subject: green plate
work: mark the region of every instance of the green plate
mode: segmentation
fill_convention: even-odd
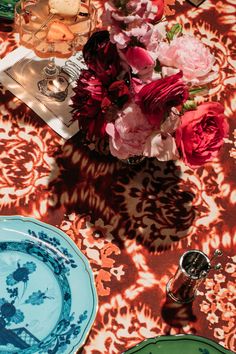
[[[14,12],[15,4],[16,4],[18,0],[0,0],[0,17],[5,18],[10,20],[14,19]]]
[[[227,350],[220,345],[206,338],[201,337],[192,335],[177,335],[175,336],[161,336],[154,338],[148,339],[142,342],[131,349],[125,352],[125,354],[233,354],[233,352]]]

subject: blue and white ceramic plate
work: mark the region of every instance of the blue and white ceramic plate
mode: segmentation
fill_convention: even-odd
[[[95,318],[97,307],[97,296],[92,272],[87,260],[66,234],[51,226],[30,218],[13,216],[11,217],[0,217],[0,353],[25,354],[61,354],[75,353],[83,344]]]

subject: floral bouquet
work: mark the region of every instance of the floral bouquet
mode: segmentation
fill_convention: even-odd
[[[83,57],[88,69],[82,71],[76,85],[72,99],[72,120],[78,120],[80,128],[86,131],[88,138],[99,137],[108,137],[110,153],[119,159],[128,159],[132,157],[154,157],[161,161],[181,159],[192,168],[198,167],[215,157],[218,153],[228,132],[228,126],[223,107],[219,102],[207,102],[197,105],[196,95],[205,95],[208,91],[208,84],[217,78],[214,57],[209,50],[199,39],[182,33],[182,28],[178,23],[168,29],[168,24],[163,17],[164,0],[111,0],[106,2],[103,20],[109,30],[101,30],[93,34],[83,48]]]

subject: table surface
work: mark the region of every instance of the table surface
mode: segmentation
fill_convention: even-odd
[[[233,64],[233,41],[235,37],[235,8],[233,0],[216,1],[207,0],[197,8],[183,0],[166,0],[166,13],[172,22],[178,21],[183,25],[185,33],[196,35],[209,45],[216,58],[220,71],[219,79],[214,84],[210,92],[210,97],[223,103],[230,126],[229,139],[224,146],[218,159],[202,168],[192,171],[181,163],[161,163],[151,159],[135,166],[128,166],[109,156],[105,156],[81,144],[79,135],[66,142],[55,133],[29,108],[0,84],[0,214],[31,216],[58,227],[69,235],[88,258],[94,271],[99,299],[99,310],[94,324],[81,353],[86,354],[116,354],[121,353],[146,338],[167,334],[191,333],[212,339],[229,349],[236,351],[235,279],[236,275],[236,258],[235,254],[236,234],[235,216],[236,212],[236,137],[234,108],[235,104],[235,70]],[[195,301],[188,305],[176,305],[166,298],[166,283],[175,272],[180,255],[188,249],[199,249],[211,256],[217,247],[224,251],[221,260],[224,269],[218,273],[212,271],[200,287]],[[0,59],[17,46],[11,23],[1,20],[0,27]]]

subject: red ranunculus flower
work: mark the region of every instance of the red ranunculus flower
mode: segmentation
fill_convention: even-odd
[[[225,116],[223,106],[217,102],[208,102],[198,106],[196,110],[186,112],[181,119],[181,124],[176,131],[176,139],[177,145],[181,150],[183,155],[183,159],[186,164],[191,167],[194,168],[198,167],[209,161],[218,154],[219,150],[223,144],[223,139],[227,136],[229,127]]]
[[[108,85],[117,78],[117,76],[122,72],[121,60],[117,50],[116,45],[110,42],[109,31],[103,31],[95,32],[90,38],[85,45],[83,49],[83,54],[84,60],[90,70],[92,70],[101,81],[103,84]]]
[[[188,96],[188,91],[186,86],[181,79],[182,75],[182,71],[178,73],[152,82],[144,86],[139,92],[137,96],[137,101],[141,108],[144,114],[146,114],[149,123],[159,128],[162,121],[166,112],[172,107],[178,106],[187,100]]]
[[[79,120],[79,126],[84,130],[88,131],[88,136],[90,137],[94,135],[97,136],[102,136],[105,134],[105,130],[106,124],[103,112],[101,107],[103,99],[106,95],[106,91],[101,82],[98,78],[96,78],[92,72],[88,70],[83,70],[77,82],[77,86],[73,89],[76,94],[71,98],[72,102],[72,120]]]

